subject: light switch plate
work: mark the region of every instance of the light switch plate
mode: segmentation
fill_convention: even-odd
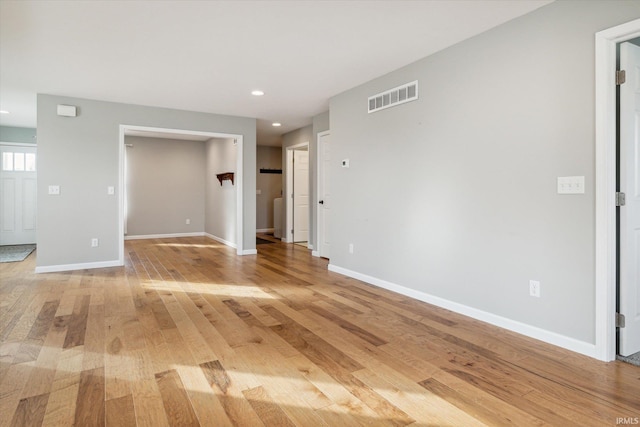
[[[49,185],[48,190],[48,194],[51,195],[60,195],[60,186],[58,185]]]
[[[108,186],[107,189],[107,194],[110,195],[114,195],[115,193],[115,188],[112,186]]]
[[[557,194],[585,194],[585,176],[569,176],[567,177],[557,177]]]

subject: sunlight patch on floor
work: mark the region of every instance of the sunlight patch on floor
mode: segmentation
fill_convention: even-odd
[[[278,298],[253,285],[243,285],[208,282],[200,283],[193,285],[195,283],[155,281],[152,280],[139,283],[144,288],[159,291],[195,293],[206,294],[234,298],[254,298],[274,300]]]

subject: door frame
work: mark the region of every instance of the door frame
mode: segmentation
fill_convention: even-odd
[[[293,205],[292,201],[293,191],[293,152],[298,149],[306,147],[309,152],[310,146],[309,141],[286,147],[286,167],[285,172],[286,176],[285,189],[285,204],[286,208],[285,221],[285,232],[282,240],[287,243],[293,243],[293,235],[291,231],[293,227]],[[311,209],[309,209],[309,224],[311,228]],[[310,195],[310,201],[311,199],[311,185],[309,189]],[[310,242],[306,245],[311,248]]]
[[[249,251],[245,253],[243,249],[243,216],[244,218],[243,208],[243,135],[239,134],[234,134],[176,129],[121,124],[119,127],[119,155],[118,188],[118,231],[119,259],[120,265],[124,265],[124,183],[125,132],[129,130],[204,136],[215,138],[232,138],[236,140],[236,171],[234,175],[236,190],[236,251],[237,255],[253,254],[256,251]]]
[[[319,200],[322,195],[322,181],[323,175],[328,172],[324,170],[323,163],[324,159],[323,154],[323,150],[322,137],[330,135],[330,130],[328,130],[317,133],[316,156],[317,163],[316,184],[316,220],[317,218],[316,231],[315,250],[312,251],[312,255],[316,257],[320,257],[322,244],[321,236],[322,236],[323,221],[320,220],[322,207],[319,203]]]
[[[640,18],[627,23],[595,33],[595,227],[595,334],[594,357],[604,361],[613,361],[616,356],[616,333],[615,329],[616,295],[616,264],[617,258],[616,247],[617,243],[615,198],[617,169],[616,164],[616,89],[615,80],[617,49],[617,44],[640,36]]]

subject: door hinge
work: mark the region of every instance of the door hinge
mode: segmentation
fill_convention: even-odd
[[[626,198],[625,193],[621,192],[616,192],[615,197],[615,199],[616,207],[620,207],[625,205],[626,201]]]
[[[617,313],[615,315],[615,327],[620,328],[624,328],[625,326],[625,317],[623,314]]]
[[[621,85],[625,83],[626,81],[626,74],[625,70],[617,70],[616,73],[616,85]]]

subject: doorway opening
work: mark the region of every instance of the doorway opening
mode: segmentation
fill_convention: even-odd
[[[312,249],[309,241],[310,237],[311,212],[310,207],[309,150],[309,142],[306,142],[292,146],[287,147],[286,156],[286,225],[285,230],[286,242],[298,244],[307,248]]]
[[[36,244],[37,222],[37,175],[36,164],[37,148],[36,144],[6,143],[2,142],[0,146],[0,155],[2,163],[0,169],[0,198],[2,202],[0,208],[0,246]]]
[[[595,39],[596,45],[596,100],[595,104],[596,144],[596,197],[595,288],[595,332],[594,357],[608,362],[616,359],[616,301],[617,297],[616,282],[618,277],[617,266],[617,244],[618,246],[616,211],[616,183],[618,171],[616,141],[617,137],[616,126],[618,118],[616,108],[616,64],[618,44],[640,37],[640,18],[636,20],[596,33]]]
[[[330,225],[331,194],[330,181],[330,167],[331,163],[330,150],[330,131],[324,131],[317,134],[317,195],[318,203],[316,207],[317,211],[317,232],[315,249],[312,254],[324,258],[330,258],[330,233],[329,229]]]
[[[640,99],[636,96],[640,89],[640,39],[633,39],[618,45],[618,67],[620,71],[617,77],[617,180],[616,187],[617,195],[616,206],[617,245],[616,316],[616,353],[618,358],[640,366],[640,291],[640,211],[640,134]]]
[[[226,139],[233,140],[235,145],[235,171],[217,171],[221,172],[234,172],[235,202],[235,246],[237,255],[244,255],[243,246],[243,183],[242,179],[243,149],[243,135],[175,129],[160,128],[130,125],[120,125],[119,144],[119,181],[118,185],[119,203],[118,213],[119,217],[119,262],[124,264],[124,237],[127,230],[125,226],[125,215],[126,205],[125,201],[126,185],[125,175],[126,141],[126,135],[142,135],[162,138],[203,140]],[[211,181],[210,177],[206,178]]]

